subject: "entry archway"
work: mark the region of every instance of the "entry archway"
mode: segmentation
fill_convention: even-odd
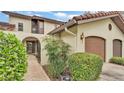
[[[24,38],[22,42],[23,42],[23,43],[26,48],[27,54],[35,55],[38,59],[39,63],[41,60],[41,47],[40,42],[37,38],[33,37],[27,37],[25,38]]]

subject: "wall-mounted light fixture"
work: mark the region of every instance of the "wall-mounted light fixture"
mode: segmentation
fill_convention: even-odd
[[[84,37],[84,33],[83,32],[80,36],[80,38],[82,41]]]

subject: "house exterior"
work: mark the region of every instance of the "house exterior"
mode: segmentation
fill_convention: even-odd
[[[36,56],[37,57],[39,61],[42,65],[46,63],[46,57],[44,52],[43,51],[43,47],[42,40],[47,34],[48,33],[52,30],[56,28],[58,26],[63,24],[63,22],[51,19],[41,17],[37,16],[29,16],[20,14],[13,12],[3,11],[1,12],[9,16],[9,22],[7,23],[0,22],[0,30],[4,30],[2,31],[6,33],[11,33],[16,35],[18,39],[20,39],[24,44],[27,50],[28,55],[29,54],[32,54]]]
[[[72,53],[77,52],[84,52],[93,53],[99,55],[105,62],[109,62],[109,59],[113,57],[114,56],[124,57],[124,20],[122,16],[119,12],[113,11],[115,12],[101,12],[90,14],[82,15],[73,17],[73,18],[63,25],[60,26],[50,32],[49,34],[54,36],[57,38],[61,39],[72,46],[71,51],[72,49]]]
[[[115,12],[100,12],[91,14],[87,14],[73,17],[72,19],[65,23],[63,22],[50,19],[37,16],[29,16],[16,13],[13,12],[3,11],[3,13],[9,15],[9,21],[8,23],[2,22],[0,22],[0,30],[4,30],[2,32],[15,34],[24,44],[27,50],[27,53],[35,55],[39,60],[40,64],[44,65],[48,63],[47,62],[46,51],[43,50],[44,46],[44,43],[42,42],[43,38],[47,35],[51,35],[59,39],[61,39],[65,42],[71,45],[71,53],[78,52],[84,52],[93,53],[99,55],[105,62],[109,62],[109,59],[114,56],[124,57],[124,20],[122,16],[119,12],[113,11]]]

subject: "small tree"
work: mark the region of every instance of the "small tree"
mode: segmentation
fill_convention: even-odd
[[[51,77],[58,78],[59,77],[62,72],[63,72],[66,65],[66,62],[68,58],[69,52],[70,48],[69,50],[70,46],[69,45],[61,40],[58,40],[52,37],[47,37],[44,39],[45,43],[45,47],[44,48],[47,52],[48,59],[49,63],[49,74],[53,76]]]
[[[0,32],[0,80],[12,81],[13,80],[23,80],[24,73],[26,72],[27,64],[27,60],[26,51],[22,43],[20,43],[22,42],[18,40],[15,35],[9,34],[7,34]]]

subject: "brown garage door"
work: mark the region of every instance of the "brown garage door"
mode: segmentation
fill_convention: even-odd
[[[105,62],[105,40],[103,38],[92,36],[88,37],[86,37],[85,40],[85,51],[87,52],[96,54],[101,56]]]
[[[113,56],[123,57],[122,56],[122,41],[120,40],[115,39],[114,41],[113,39]]]

